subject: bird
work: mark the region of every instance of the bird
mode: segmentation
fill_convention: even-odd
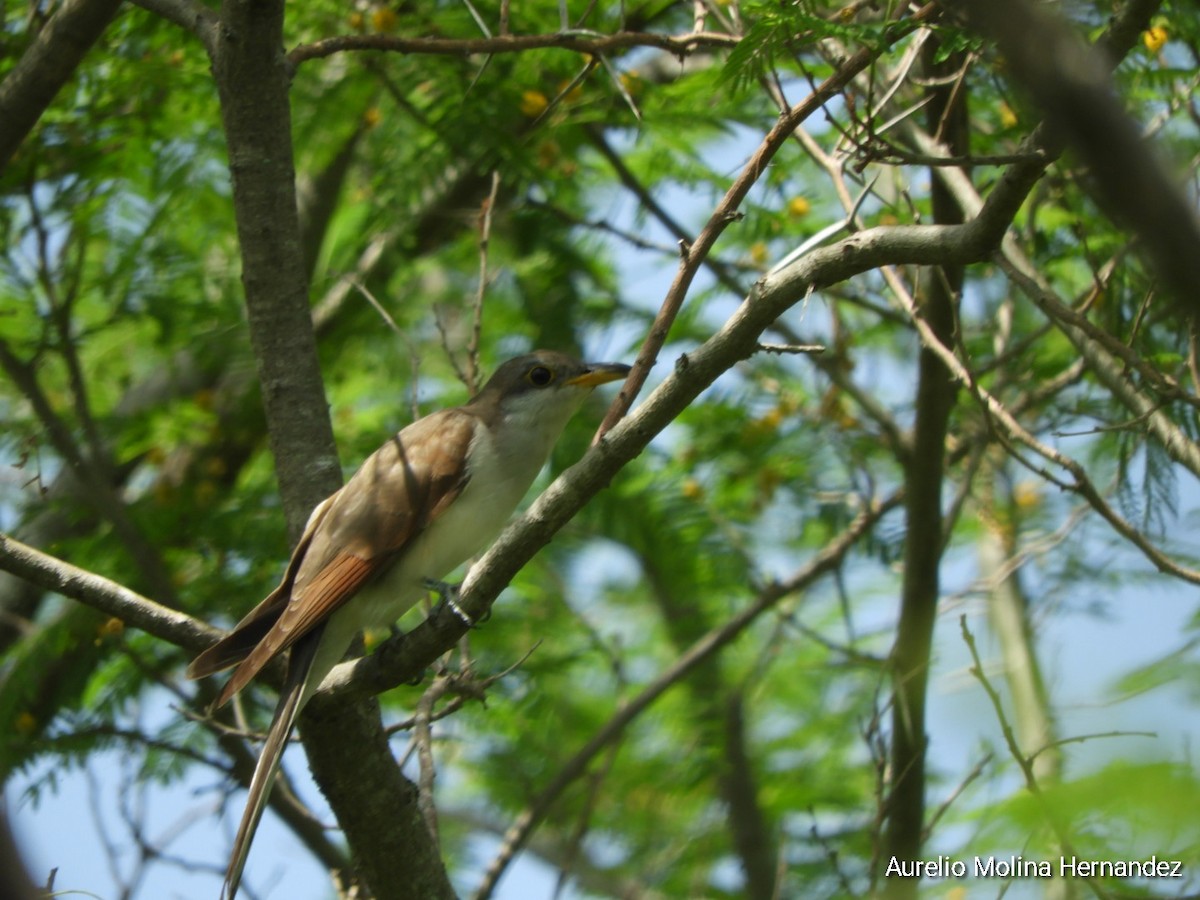
[[[249,786],[247,800],[223,882],[221,900],[236,898],[248,853],[286,745],[301,710],[362,629],[391,626],[425,594],[427,584],[439,580],[485,548],[496,537],[545,464],[564,427],[595,386],[624,378],[631,367],[617,363],[585,363],[560,352],[540,350],[503,362],[479,392],[464,405],[434,412],[403,428],[366,459],[346,484],[314,508],[278,586],[227,634],[195,658],[186,671],[190,679],[203,678],[236,666],[212,707],[218,709],[244,688],[274,658],[289,651],[287,674]]]

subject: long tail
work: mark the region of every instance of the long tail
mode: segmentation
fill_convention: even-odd
[[[236,896],[251,843],[265,808],[283,754],[301,708],[308,698],[306,687],[312,674],[312,666],[320,641],[322,629],[318,628],[295,644],[291,649],[286,680],[250,783],[247,800],[223,883],[221,900],[233,900]]]

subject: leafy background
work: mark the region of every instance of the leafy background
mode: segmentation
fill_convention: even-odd
[[[534,345],[632,361],[679,264],[679,238],[693,239],[779,113],[864,47],[874,62],[798,130],[759,179],[697,278],[659,356],[652,387],[724,324],[756,282],[792,250],[857,208],[856,229],[942,221],[931,196],[939,178],[920,142],[932,82],[922,68],[947,64],[966,107],[970,151],[969,179],[985,197],[1022,157],[1039,118],[1000,52],[949,17],[900,41],[887,21],[899,4],[701,3],[704,30],[723,37],[680,58],[648,45],[598,56],[557,48],[467,55],[357,49],[299,63],[289,92],[302,236],[322,373],[344,473],[416,414],[461,401],[481,296],[480,370]],[[886,886],[895,639],[907,546],[942,543],[930,701],[925,848],[927,855],[1185,859],[1186,882],[1056,883],[1060,896],[1176,896],[1199,889],[1195,586],[1160,571],[1047,464],[1006,436],[967,388],[952,397],[941,495],[946,535],[894,508],[861,536],[833,572],[781,600],[649,706],[557,796],[505,890],[589,897],[861,896]],[[230,624],[277,581],[288,543],[243,307],[241,265],[219,101],[204,46],[150,3],[125,7],[1,175],[0,337],[8,360],[0,387],[4,473],[0,526],[30,544],[220,626]],[[920,342],[897,285],[924,298],[939,269],[875,268],[798,298],[762,340],[824,345],[823,354],[757,354],[722,375],[519,574],[491,619],[444,663],[495,683],[438,701],[462,706],[432,728],[441,849],[457,889],[473,891],[503,832],[597,731],[695,644],[830,545],[862,509],[912,485]],[[0,761],[16,831],[44,835],[28,850],[37,881],[105,896],[198,896],[214,890],[237,802],[231,757],[190,710],[202,705],[181,648],[3,576]],[[1007,264],[989,259],[966,269],[952,346],[965,366],[1036,437],[1074,459],[1136,534],[1182,567],[1195,566],[1196,471],[1168,449],[1067,332],[1074,318],[1036,303]],[[1091,326],[1090,345],[1125,348],[1118,374],[1189,443],[1196,437],[1195,338],[1131,234],[1120,228],[1071,152],[1045,170],[1011,225],[1015,241],[1049,291]],[[1194,89],[1200,21],[1190,4],[1160,4],[1113,75],[1119,97],[1189,197],[1196,176]],[[473,39],[504,12],[497,3],[379,6],[318,2],[288,8],[283,43],[293,49],[335,35]],[[692,4],[567,4],[571,23],[592,33],[689,33]],[[302,851],[264,834],[247,874],[261,896],[328,896],[328,882],[280,860]],[[96,811],[71,809],[71,823],[98,835],[113,871],[83,870],[43,823],[86,783]],[[5,12],[0,75],[10,71],[54,5]],[[1079,1],[1054,6],[1079,35],[1094,41],[1124,6]],[[508,11],[512,34],[554,34],[562,28],[556,4],[518,4]],[[582,455],[604,405],[598,399],[559,445],[546,481]],[[930,895],[1042,896],[1042,884],[929,882]],[[387,720],[404,722],[434,679],[385,694]],[[422,774],[408,728],[392,740],[413,779]],[[274,701],[264,687],[246,705],[255,722]],[[328,821],[320,795],[308,784],[300,793]],[[980,642],[978,674],[960,623]],[[980,678],[996,689],[1003,722]]]

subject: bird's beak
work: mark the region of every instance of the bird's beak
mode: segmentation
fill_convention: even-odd
[[[566,384],[584,387],[594,387],[598,385],[621,379],[627,376],[631,369],[628,365],[616,363],[587,363],[587,370],[583,373],[567,380]]]

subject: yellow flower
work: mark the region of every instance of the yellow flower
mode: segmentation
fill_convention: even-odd
[[[765,265],[768,259],[768,250],[767,245],[763,242],[759,241],[751,245],[750,250],[750,257],[754,264],[760,266]]]
[[[195,502],[199,505],[206,506],[212,502],[216,497],[218,493],[218,487],[213,481],[205,479],[197,482],[193,490],[193,497]]]
[[[770,466],[759,469],[755,478],[757,491],[761,498],[768,501],[773,498],[775,493],[784,480],[783,473]]]
[[[522,114],[530,118],[534,118],[544,112],[549,103],[548,98],[540,91],[529,90],[523,92],[519,108]]]
[[[381,7],[373,11],[371,16],[372,26],[376,32],[390,32],[394,30],[398,22],[398,17],[395,11],[389,8]]]
[[[98,627],[97,636],[101,639],[116,636],[122,634],[125,626],[123,621],[115,617],[110,617]]]
[[[193,393],[193,402],[201,409],[206,411],[213,410],[215,403],[215,393],[212,389],[202,388]]]
[[[1014,486],[1013,498],[1016,505],[1019,509],[1028,510],[1037,507],[1041,501],[1041,492],[1037,483],[1030,481],[1023,481]]]
[[[811,204],[804,196],[795,196],[788,201],[787,208],[788,215],[794,218],[800,218],[809,214],[811,210]]]
[[[557,164],[561,157],[561,153],[559,145],[552,141],[544,141],[537,146],[536,151],[536,156],[539,167],[543,170],[548,170]]]
[[[1158,53],[1167,42],[1169,38],[1169,34],[1166,28],[1161,25],[1154,25],[1143,33],[1143,42],[1147,49],[1152,53]]]
[[[1002,101],[1000,105],[999,112],[1000,121],[1003,127],[1008,128],[1014,127],[1018,122],[1018,118],[1016,112],[1007,103]]]
[[[382,116],[380,109],[378,107],[372,106],[365,111],[363,115],[364,124],[369,128],[374,128],[380,123]]]
[[[702,487],[696,479],[692,478],[688,478],[683,482],[682,489],[683,496],[687,499],[692,500],[697,500],[703,497],[704,491]]]
[[[784,418],[784,412],[779,406],[775,406],[755,421],[764,432],[772,432],[777,431]]]

